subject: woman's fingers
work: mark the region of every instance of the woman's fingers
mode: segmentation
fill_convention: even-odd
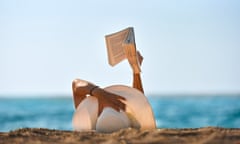
[[[104,101],[100,102],[99,101],[98,115],[99,116],[102,112],[105,107],[110,107],[114,109],[119,112],[121,108],[122,109],[123,109],[122,106],[117,105],[113,103],[107,103],[109,102],[105,103]]]
[[[120,111],[120,109],[125,110],[126,105],[123,101],[122,103],[122,100],[127,100],[125,98],[117,95],[113,96],[111,96],[111,97],[113,104],[117,106],[119,110],[117,111]]]
[[[119,112],[121,111],[119,110],[124,110],[126,109],[126,105],[123,101],[127,100],[123,97],[106,91],[100,91],[103,93],[99,93],[97,96],[97,98],[99,102],[98,116],[100,115],[105,107],[110,107]]]
[[[118,99],[123,100],[127,100],[125,98],[121,96],[117,96]]]
[[[115,103],[111,106],[115,108],[114,109],[120,112],[120,110],[125,110],[126,109],[126,105],[120,101],[119,101]]]

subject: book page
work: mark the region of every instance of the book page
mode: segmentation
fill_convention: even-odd
[[[123,30],[109,35],[105,36],[108,54],[109,65],[113,66],[117,64],[123,60],[127,58],[130,65],[135,73],[141,73],[140,64],[138,60],[138,57],[136,49],[135,39],[134,35],[134,31],[132,27],[130,27],[128,28]]]
[[[105,36],[106,43],[108,55],[109,64],[112,66],[116,65],[117,64],[126,58],[126,57],[124,49],[123,44],[125,41],[127,37],[129,32],[129,28],[128,28],[121,31]]]

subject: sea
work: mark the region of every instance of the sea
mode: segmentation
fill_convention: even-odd
[[[240,95],[158,95],[148,95],[147,97],[152,107],[156,122],[158,128],[196,128],[212,126],[213,127],[236,128],[240,128]],[[7,98],[7,95],[0,98],[0,132],[6,132],[22,128],[43,128],[63,130],[73,130],[72,125],[72,118],[74,111],[73,101],[70,96],[62,97],[40,97],[42,96],[27,98],[22,97],[20,98]]]

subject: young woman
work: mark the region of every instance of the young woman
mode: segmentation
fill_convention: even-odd
[[[126,99],[122,97],[113,93],[107,91],[101,88],[90,82],[83,80],[79,79],[75,79],[72,83],[73,96],[75,108],[80,104],[83,99],[90,95],[91,96],[93,96],[97,98],[99,103],[98,110],[98,115],[100,115],[102,111],[105,107],[110,107],[116,110],[116,111],[120,111],[120,109],[125,110],[125,104],[120,100],[124,100]],[[137,89],[143,93],[144,93],[143,86],[142,88],[142,83],[140,73],[135,73],[133,68],[133,83],[132,87]],[[142,64],[143,58],[140,53],[141,52],[137,52],[137,60],[138,60],[140,65]],[[130,61],[129,60],[130,65],[132,65]],[[131,56],[129,55],[129,57],[133,57]]]
[[[75,130],[96,130],[100,132],[112,132],[118,130],[122,128],[130,127],[141,128],[155,128],[155,123],[153,115],[152,110],[146,98],[143,93],[144,93],[141,80],[140,71],[137,72],[136,73],[132,65],[133,70],[133,85],[131,89],[131,87],[121,86],[120,85],[107,88],[101,88],[90,82],[83,80],[79,79],[75,79],[72,84],[73,96],[74,104],[76,110],[73,119],[73,126]],[[137,62],[138,60],[140,65],[143,59],[143,58],[138,51],[137,54]],[[143,111],[149,118],[149,120],[145,119]],[[132,64],[130,60],[129,62],[131,66]],[[129,57],[133,57],[130,54]]]

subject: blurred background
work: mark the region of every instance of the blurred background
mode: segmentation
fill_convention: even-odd
[[[130,26],[134,28],[137,48],[142,54],[144,58],[142,66],[142,79],[145,92],[153,108],[158,127],[178,128],[211,126],[234,127],[240,127],[240,104],[236,101],[240,100],[240,18],[240,0],[198,0],[194,1],[188,0],[180,1],[176,0],[116,1],[104,0],[100,1],[54,0],[0,0],[0,120],[1,124],[0,131],[7,131],[23,127],[40,127],[60,129],[71,129],[71,121],[73,110],[71,84],[72,80],[76,78],[85,79],[103,87],[115,84],[132,85],[132,72],[126,60],[113,68],[108,63],[104,36],[111,33],[116,32]]]

